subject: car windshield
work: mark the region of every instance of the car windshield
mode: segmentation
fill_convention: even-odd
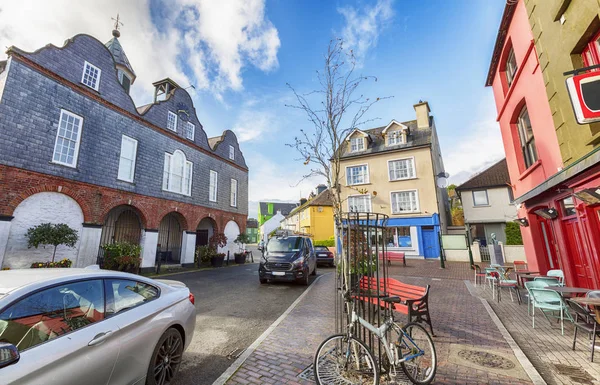
[[[302,237],[287,237],[285,238],[271,238],[268,243],[267,248],[267,252],[295,252],[299,251],[302,245]]]
[[[314,247],[315,251],[329,251],[329,249],[327,247],[323,246],[316,246]]]

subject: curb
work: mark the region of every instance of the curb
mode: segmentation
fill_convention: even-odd
[[[214,381],[212,385],[224,385],[235,373],[247,359],[259,346],[292,311],[304,298],[321,278],[333,273],[331,272],[318,276],[308,288],[290,305],[286,311],[265,330],[230,366],[230,367],[225,370],[221,376]]]
[[[547,384],[534,366],[519,346],[510,333],[506,328],[486,299],[480,297],[475,293],[474,288],[470,280],[463,280],[470,294],[475,297],[479,298],[490,317],[511,349],[524,370],[531,380],[534,385],[545,385]]]
[[[176,275],[191,273],[204,271],[215,270],[224,268],[228,268],[242,266],[252,266],[258,264],[258,262],[254,262],[256,263],[234,264],[228,266],[216,267],[207,267],[181,271],[177,272],[172,272],[156,275],[157,274],[145,275],[141,275],[144,277],[153,279],[158,278],[169,276]]]

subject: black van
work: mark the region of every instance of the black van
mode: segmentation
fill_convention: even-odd
[[[278,236],[270,238],[265,249],[259,267],[259,279],[261,284],[265,284],[269,281],[293,281],[308,285],[309,281],[309,275],[316,275],[317,271],[316,257],[311,239],[306,236],[294,234]]]

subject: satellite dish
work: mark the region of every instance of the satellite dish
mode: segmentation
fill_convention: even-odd
[[[437,187],[440,188],[445,188],[448,186],[448,182],[447,178],[443,177],[437,177],[436,182]]]

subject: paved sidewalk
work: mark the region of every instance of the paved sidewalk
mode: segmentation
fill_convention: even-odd
[[[407,259],[408,267],[392,266],[390,275],[410,284],[421,285],[431,285],[430,306],[439,361],[435,384],[531,384],[531,382],[478,297],[471,295],[464,281],[472,276],[468,264],[447,262],[447,270],[439,269],[439,263]],[[333,271],[316,282],[311,290],[290,313],[256,349],[229,380],[226,384],[314,384],[314,382],[300,378],[300,374],[311,365],[317,348],[324,338],[334,333],[334,302],[336,293],[334,287],[335,276]],[[405,317],[398,320],[404,322]]]

